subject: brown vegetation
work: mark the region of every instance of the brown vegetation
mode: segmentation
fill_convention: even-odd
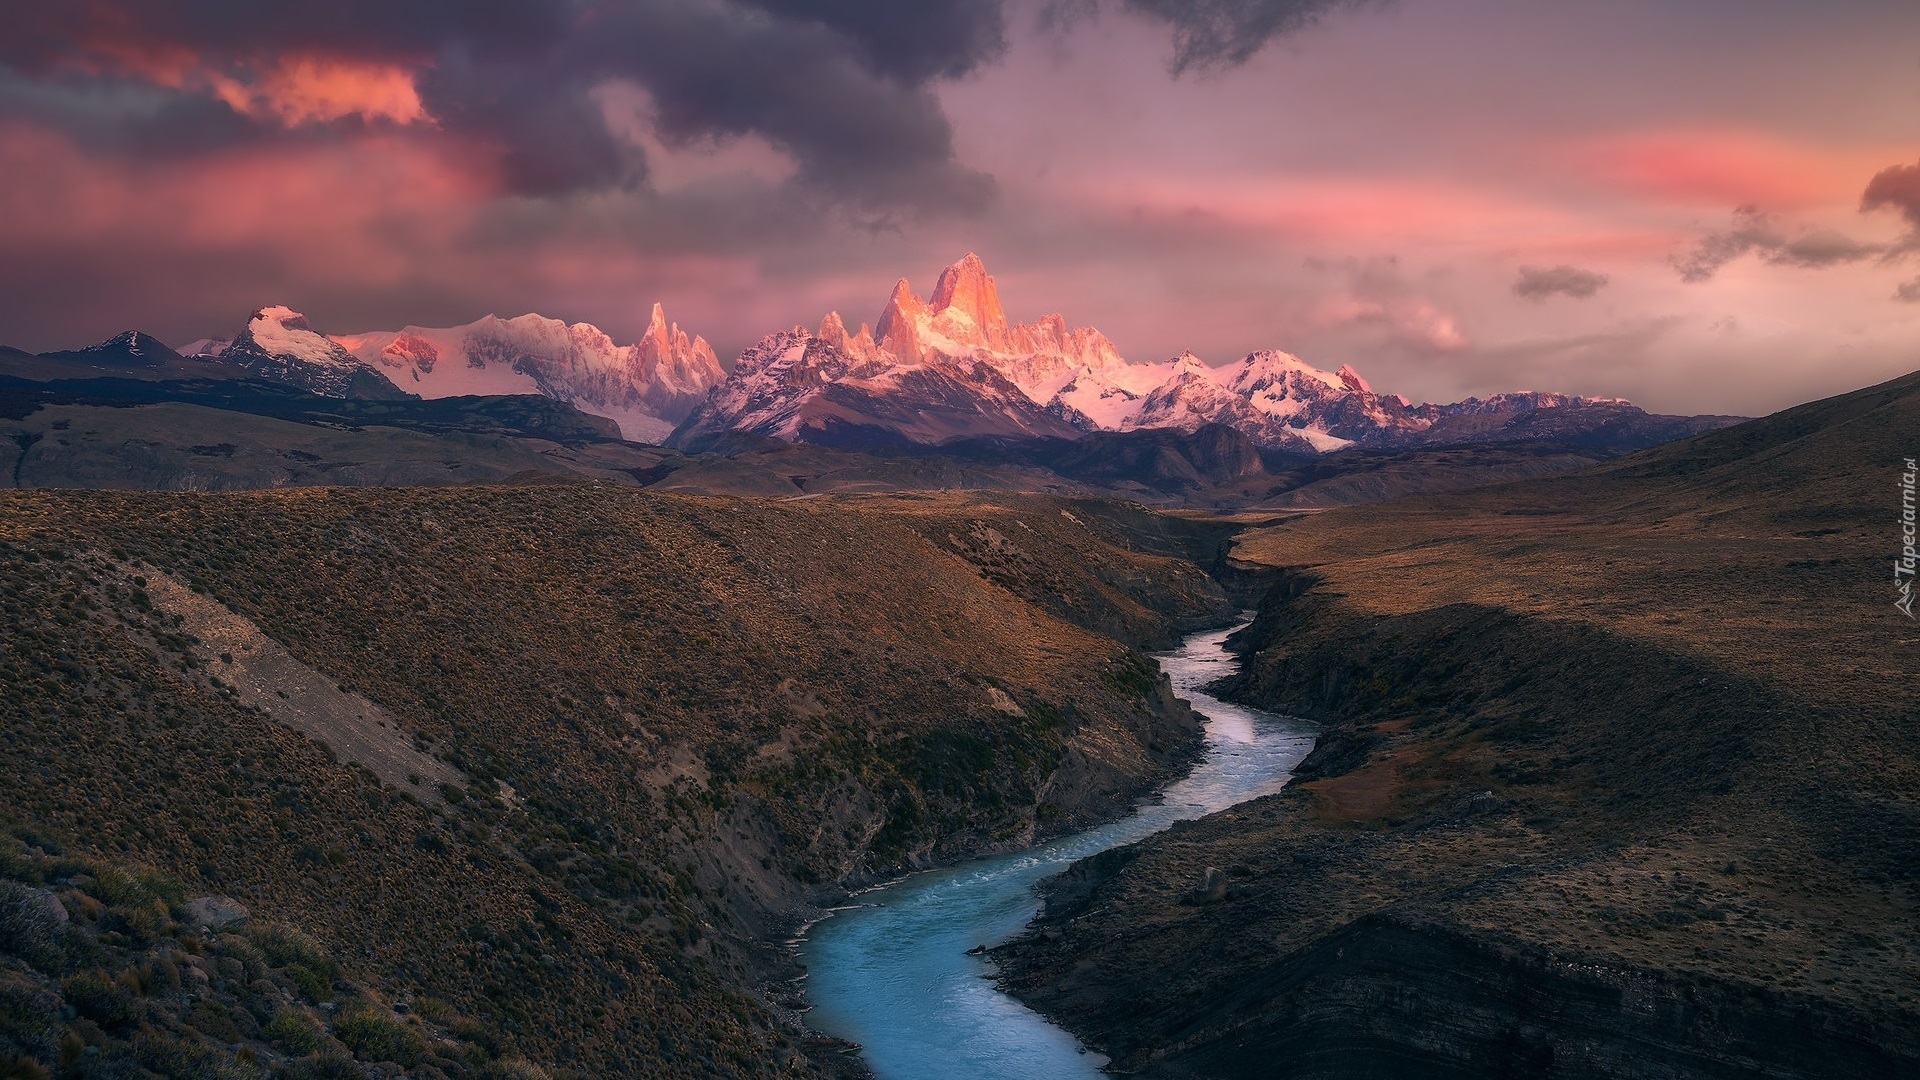
[[[1891,603],[1901,460],[1920,449],[1920,375],[1645,453],[1585,473],[1295,518],[1246,536],[1234,555],[1283,571],[1243,644],[1252,655],[1235,691],[1249,700],[1327,722],[1321,742],[1286,791],[1155,841],[1068,912],[1055,945],[1036,937],[1002,953],[1020,992],[1129,1065],[1165,1075],[1668,1075],[1899,1076],[1920,1065],[1920,746],[1912,658],[1920,633]],[[1236,868],[1234,899],[1197,908],[1178,903],[1208,865]]]
[[[1038,499],[995,504],[956,498],[772,504],[661,496],[587,483],[518,487],[217,494],[11,493],[0,504],[1,809],[46,856],[155,866],[187,892],[238,897],[261,922],[299,928],[372,1000],[436,999],[484,1032],[487,1061],[522,1056],[574,1075],[804,1075],[835,1067],[749,993],[761,974],[753,945],[806,901],[902,868],[1013,845],[1111,812],[1175,770],[1194,730],[1139,652],[1076,622],[1148,645],[1224,610],[1221,592],[1188,562],[1126,550],[1139,522],[1093,523],[1086,506]],[[302,664],[379,706],[412,744],[472,778],[434,798],[350,763],[236,692],[222,660],[152,590],[162,571],[245,618]],[[379,1013],[330,1019],[330,1036],[368,1059],[411,1044]],[[242,1025],[255,1076],[292,1058]],[[39,871],[56,888],[76,887],[70,870]],[[306,1041],[312,1028],[289,1019],[284,1038]]]

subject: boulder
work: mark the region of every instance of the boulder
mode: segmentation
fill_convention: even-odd
[[[246,921],[249,917],[249,911],[237,901],[225,896],[207,896],[189,900],[185,906],[187,924],[199,929],[217,931],[224,930]]]

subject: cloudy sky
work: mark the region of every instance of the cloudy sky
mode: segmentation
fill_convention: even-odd
[[[1625,396],[1658,411],[1759,413],[1920,367],[1920,6],[1901,0],[1061,0],[61,0],[0,0],[0,341],[36,350],[72,346],[138,326],[173,342],[234,331],[254,307],[286,302],[334,333],[537,311],[634,338],[654,301],[729,357],[764,333],[835,310],[871,321],[898,276],[927,293],[939,268],[971,249],[985,258],[1015,319],[1056,311],[1101,328],[1133,359],[1161,359],[1187,348],[1220,365],[1256,347],[1282,347],[1329,369],[1350,362],[1382,390],[1435,401],[1516,388]]]

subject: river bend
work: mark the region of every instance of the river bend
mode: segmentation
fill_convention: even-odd
[[[1223,646],[1230,629],[1193,634],[1178,650],[1156,658],[1180,696],[1206,717],[1204,756],[1189,774],[1124,819],[1023,850],[915,875],[858,897],[858,903],[813,926],[801,946],[810,1027],[861,1044],[866,1063],[881,1080],[1099,1079],[1104,1057],[1081,1049],[1074,1037],[995,988],[989,963],[967,950],[999,944],[1017,934],[1039,910],[1033,885],[1082,858],[1278,790],[1314,742],[1299,721],[1216,699],[1199,688],[1233,673],[1236,660]]]

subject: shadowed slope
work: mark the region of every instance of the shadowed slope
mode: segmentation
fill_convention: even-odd
[[[1920,431],[1920,377],[1912,376],[1570,475],[1299,517],[1243,538],[1235,557],[1285,570],[1243,643],[1250,657],[1235,692],[1259,704],[1326,720],[1327,731],[1286,791],[1152,842],[1077,904],[1048,914],[1061,940],[1029,939],[1004,951],[1013,986],[1129,1067],[1164,1076],[1900,1076],[1920,1063],[1920,893],[1920,751],[1911,660],[1920,632],[1892,603],[1902,464]],[[1209,865],[1228,869],[1236,885],[1226,902],[1195,907],[1180,902]]]

